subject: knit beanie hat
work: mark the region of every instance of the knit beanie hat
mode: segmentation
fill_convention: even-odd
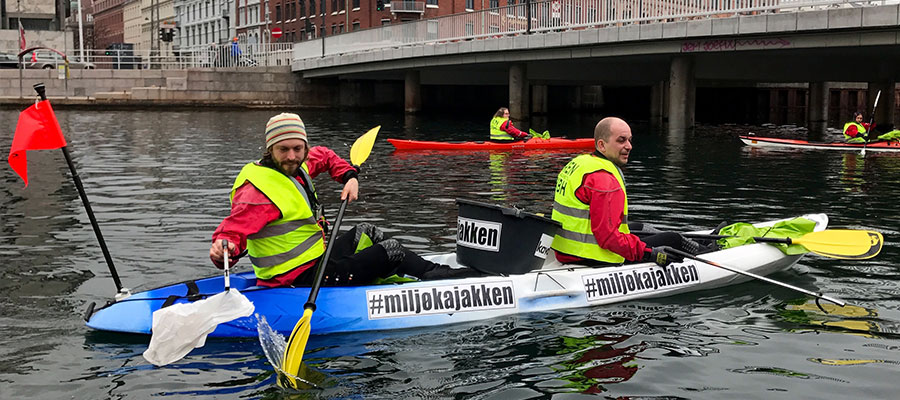
[[[298,115],[293,113],[282,113],[269,119],[266,126],[266,148],[270,147],[280,141],[287,139],[302,139],[309,145],[306,131],[304,123]]]

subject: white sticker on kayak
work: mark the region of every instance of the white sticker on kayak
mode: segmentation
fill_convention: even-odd
[[[626,269],[618,269],[602,272],[583,275],[582,279],[587,300],[589,302],[630,295],[669,291],[675,288],[690,286],[701,283],[696,266],[692,263],[671,264],[664,268],[652,264]]]
[[[375,319],[442,314],[450,314],[460,312],[517,308],[517,302],[512,281],[494,281],[471,284],[464,284],[433,286],[420,286],[401,288],[379,289],[366,291],[368,318]]]
[[[495,252],[499,252],[500,248],[500,237],[502,229],[502,224],[495,222],[458,217],[457,245],[483,250]]]
[[[542,259],[546,259],[548,253],[551,247],[552,242],[554,237],[546,234],[542,234],[535,251],[534,256]]]

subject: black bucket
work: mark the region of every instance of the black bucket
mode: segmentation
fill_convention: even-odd
[[[526,212],[520,209],[510,208],[463,199],[456,200],[459,207],[456,258],[458,263],[487,273],[512,274],[521,274],[541,268],[548,254],[553,238],[561,224],[548,218]]]

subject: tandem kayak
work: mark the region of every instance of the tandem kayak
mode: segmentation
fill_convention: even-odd
[[[558,263],[551,252],[540,269],[517,275],[497,275],[438,281],[419,281],[395,284],[321,288],[311,322],[312,334],[415,328],[481,320],[509,315],[598,306],[619,302],[667,296],[731,285],[752,279],[724,269],[691,259],[662,268],[653,263],[638,263],[613,267],[595,268]],[[98,330],[151,335],[152,313],[166,304],[191,302],[223,291],[223,276],[217,276],[162,287],[133,294],[125,299],[115,300],[96,310],[90,305],[85,315],[88,327]],[[256,337],[259,317],[264,317],[273,330],[288,336],[301,316],[310,288],[265,288],[256,286],[252,271],[231,275],[231,287],[239,289],[255,306],[256,315],[221,324],[209,335],[213,337]],[[787,255],[773,245],[754,243],[703,254],[702,258],[732,268],[760,275],[766,275],[787,269],[799,260],[802,255]],[[425,256],[433,261],[457,267],[455,252]],[[825,214],[810,214],[802,217],[815,221],[815,231],[824,230],[829,222]],[[756,226],[770,226],[778,221],[770,221]]]
[[[830,142],[811,142],[804,140],[763,137],[752,135],[740,135],[740,140],[746,145],[757,147],[780,148],[794,148],[827,150],[861,151],[865,145],[861,143]],[[869,143],[865,146],[866,151],[896,152],[900,152],[900,142],[894,141],[881,141]]]
[[[503,143],[484,141],[450,142],[424,141],[393,139],[386,139],[398,150],[485,150],[489,151],[494,150],[500,151],[526,149],[592,149],[595,141],[591,138],[572,139],[554,138],[546,139],[536,138],[532,138],[524,141],[515,141],[507,143]]]

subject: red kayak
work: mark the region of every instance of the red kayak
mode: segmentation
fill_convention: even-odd
[[[861,151],[864,147],[862,143],[828,142],[811,142],[804,140],[787,139],[755,136],[756,135],[740,135],[740,139],[746,145],[759,147],[782,148],[799,148],[827,150]],[[900,142],[894,141],[880,141],[869,143],[865,147],[866,151],[895,152],[900,152]]]
[[[574,139],[552,138],[548,139],[532,138],[525,141],[518,141],[507,143],[502,143],[486,141],[450,142],[423,141],[392,139],[386,139],[398,150],[485,150],[489,151],[493,150],[502,151],[508,150],[549,149],[590,149],[594,147],[594,142],[593,138]]]

